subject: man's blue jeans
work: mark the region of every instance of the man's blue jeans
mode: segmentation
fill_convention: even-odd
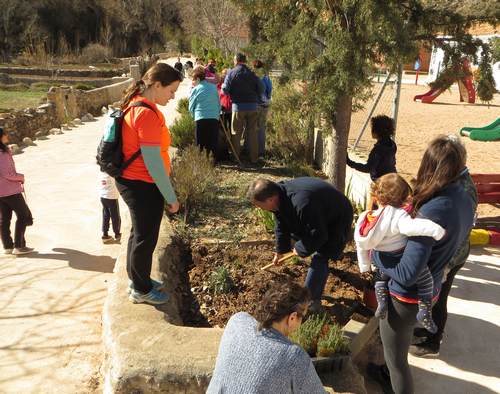
[[[329,275],[329,269],[328,264],[329,258],[317,252],[312,255],[311,264],[308,271],[304,286],[308,288],[311,293],[311,297],[313,301],[320,300]]]

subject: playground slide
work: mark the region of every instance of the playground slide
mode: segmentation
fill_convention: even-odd
[[[495,121],[488,125],[483,127],[465,127],[461,128],[460,132],[464,131],[483,130],[485,131],[490,130],[496,129],[496,128],[500,127],[500,118],[497,118]]]
[[[467,102],[472,104],[475,103],[475,90],[472,77],[468,76],[458,81],[459,90],[460,96],[460,101],[463,102]]]
[[[424,103],[432,103],[436,97],[437,97],[446,89],[432,89],[427,92],[426,93],[421,95],[417,95],[414,97],[414,101],[416,101]]]
[[[493,141],[500,140],[500,117],[492,123],[484,127],[480,128],[468,127],[463,127],[460,131],[461,136],[468,136],[471,140],[486,141]]]

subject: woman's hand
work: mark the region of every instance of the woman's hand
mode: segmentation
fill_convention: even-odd
[[[177,202],[171,204],[167,204],[167,209],[169,213],[173,214],[177,212],[178,212],[179,208],[180,207],[179,202],[175,201]]]

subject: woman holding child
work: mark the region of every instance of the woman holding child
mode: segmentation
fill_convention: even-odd
[[[438,241],[428,236],[410,236],[403,253],[398,255],[392,252],[374,251],[373,256],[375,263],[383,274],[389,277],[388,287],[389,293],[387,317],[380,320],[379,324],[385,359],[389,371],[392,388],[396,394],[414,394],[413,382],[407,358],[418,311],[418,281],[421,273],[428,267],[433,279],[432,300],[436,301],[440,293],[444,270],[460,244],[466,239],[472,226],[475,206],[473,199],[459,180],[465,167],[466,157],[465,148],[455,136],[440,136],[432,141],[425,152],[414,184],[412,201],[413,209],[412,216],[428,219],[444,228],[446,234]]]

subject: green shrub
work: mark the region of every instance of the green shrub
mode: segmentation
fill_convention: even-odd
[[[182,98],[177,101],[176,111],[180,114],[182,114],[189,113],[189,98]]]
[[[328,327],[328,331],[319,337],[317,345],[317,356],[329,357],[335,354],[347,354],[349,351],[349,345],[347,340],[343,333],[342,329],[339,325],[335,324],[330,324]]]
[[[288,163],[293,162],[307,162],[308,138],[307,122],[304,121],[305,115],[301,109],[304,105],[304,95],[291,84],[281,86],[277,86],[273,92],[273,99],[269,116],[268,125],[266,136],[268,143],[268,149],[271,155],[280,160],[283,160]]]
[[[268,233],[272,233],[274,232],[275,222],[275,218],[273,213],[259,208],[255,208],[255,214],[258,219],[260,223]]]
[[[207,156],[205,152],[200,151],[198,147],[191,145],[179,153],[172,163],[172,176],[174,188],[179,202],[184,212],[184,219],[186,224],[191,213],[214,196],[214,185],[216,185],[216,171],[214,166],[212,157]]]
[[[233,281],[227,268],[223,266],[220,266],[213,271],[210,276],[209,280],[208,287],[213,293],[218,294],[225,294],[229,293],[233,289],[234,285]]]
[[[91,43],[86,46],[82,51],[81,56],[80,54],[79,60],[82,64],[103,63],[108,61],[112,56],[111,49],[107,47],[97,43]]]
[[[180,116],[176,119],[170,129],[172,140],[172,145],[180,149],[183,149],[195,143],[195,122],[189,111],[185,112],[180,112]]]

